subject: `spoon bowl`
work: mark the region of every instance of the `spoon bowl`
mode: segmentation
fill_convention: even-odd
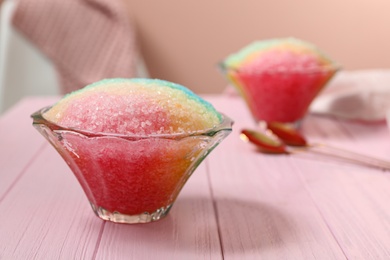
[[[244,129],[241,133],[241,139],[251,142],[258,147],[259,151],[263,153],[280,154],[295,154],[305,152],[310,152],[318,155],[325,156],[351,163],[352,163],[364,166],[377,168],[383,170],[390,170],[390,162],[382,160],[362,154],[335,147],[328,145],[317,143],[308,143],[305,138],[295,129],[280,123],[271,123],[267,125],[268,129],[266,131],[262,132],[255,130]]]

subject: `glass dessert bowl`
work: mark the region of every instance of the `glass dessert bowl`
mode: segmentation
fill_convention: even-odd
[[[57,151],[67,163],[82,187],[96,215],[102,219],[119,223],[145,223],[158,220],[166,216],[184,185],[196,168],[211,151],[228,136],[232,129],[232,120],[223,114],[220,124],[212,128],[189,133],[144,135],[127,135],[85,131],[77,129],[62,127],[45,119],[42,115],[51,107],[46,107],[32,114],[33,125]]]
[[[223,63],[218,66],[225,77],[238,91],[245,101],[250,111],[256,122],[273,122],[296,123],[300,121],[305,115],[310,105],[315,98],[340,68],[336,65],[332,64],[320,67],[312,68],[282,69],[284,68],[274,69],[241,69],[229,66]]]

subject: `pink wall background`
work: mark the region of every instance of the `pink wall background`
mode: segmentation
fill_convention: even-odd
[[[185,85],[198,93],[217,93],[223,91],[227,83],[217,70],[216,64],[227,55],[255,40],[277,37],[293,36],[314,43],[341,64],[345,70],[351,70],[371,68],[390,68],[390,57],[389,53],[390,39],[390,0],[275,0],[269,1],[261,0],[199,0],[195,1],[181,0],[167,0],[163,1],[147,0],[126,0],[130,14],[137,28],[142,52],[152,77],[160,78],[173,81]]]

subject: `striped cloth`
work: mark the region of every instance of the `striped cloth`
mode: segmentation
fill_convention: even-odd
[[[121,0],[19,0],[12,20],[13,26],[42,51],[53,63],[57,71],[62,92],[67,93],[104,78],[119,77],[133,77],[136,72],[136,61],[137,49],[134,31],[126,9]]]

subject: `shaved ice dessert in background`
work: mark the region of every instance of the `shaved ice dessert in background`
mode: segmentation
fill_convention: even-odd
[[[83,188],[95,213],[103,219],[123,223],[143,223],[158,220],[167,214],[183,186],[196,168],[212,149],[220,143],[231,131],[232,121],[226,116],[217,112],[213,106],[183,86],[171,82],[154,79],[106,79],[69,94],[51,107],[45,108],[32,115],[36,129],[47,138],[68,164]]]
[[[231,84],[237,89],[246,102],[254,118],[257,122],[261,121],[272,122],[272,121],[293,123],[298,121],[304,117],[311,103],[321,90],[339,69],[337,64],[313,44],[294,38],[279,38],[253,42],[235,53],[228,56],[220,65],[222,71]]]

